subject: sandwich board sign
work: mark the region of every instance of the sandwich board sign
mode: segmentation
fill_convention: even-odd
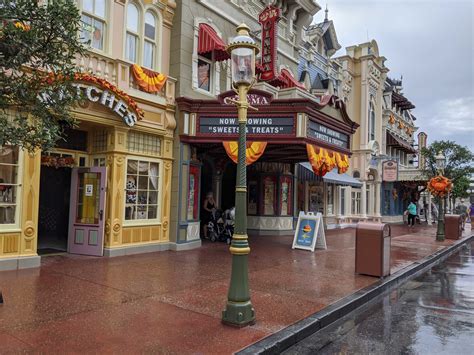
[[[314,252],[315,248],[322,249],[327,249],[323,222],[321,213],[314,214],[313,212],[300,212],[294,237],[292,249],[298,249],[309,250]]]

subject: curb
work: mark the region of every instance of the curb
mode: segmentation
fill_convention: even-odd
[[[300,341],[353,311],[376,297],[425,272],[432,267],[446,259],[464,245],[474,240],[474,234],[446,248],[424,258],[371,285],[343,298],[336,302],[313,314],[237,352],[238,355],[257,354],[278,354]]]

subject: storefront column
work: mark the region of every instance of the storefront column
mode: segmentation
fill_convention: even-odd
[[[39,201],[40,174],[41,170],[41,152],[37,151],[32,154],[24,151],[23,175],[22,188],[23,189],[22,194],[23,197],[21,214],[22,228],[19,254],[23,256],[37,255],[38,229]],[[39,266],[39,258],[36,260],[32,260],[33,264],[27,267]]]
[[[336,216],[337,218],[341,218],[341,197],[341,193],[343,193],[342,188],[341,186],[337,186],[336,191],[335,198],[336,212]]]
[[[428,204],[427,221],[428,225],[431,225],[433,221],[432,220],[432,207],[431,202],[432,204],[432,196],[430,192],[428,191]]]
[[[345,194],[345,215],[347,216],[351,216],[352,214],[352,189],[349,185],[348,187],[346,187],[344,192]]]
[[[366,182],[364,181],[362,181],[361,194],[361,212],[362,218],[366,218],[367,216],[367,212],[366,214],[367,209],[367,205]]]
[[[374,216],[375,210],[375,185],[376,184],[372,183],[370,185],[369,202],[368,200],[369,208],[369,216]]]
[[[213,180],[212,184],[216,202],[218,207],[221,208],[222,206],[222,200],[221,202],[222,194],[222,173],[218,173],[218,174],[213,175]]]
[[[381,197],[381,182],[376,182],[375,185],[375,217],[381,217],[380,211],[381,209],[380,203]]]

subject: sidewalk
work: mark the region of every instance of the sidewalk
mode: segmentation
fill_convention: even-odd
[[[249,258],[250,284],[253,304],[256,310],[257,322],[254,326],[236,329],[220,324],[221,312],[225,305],[230,272],[230,258],[227,245],[206,243],[201,249],[183,252],[163,252],[108,259],[70,255],[43,257],[41,269],[0,272],[0,288],[4,293],[5,304],[0,306],[0,353],[12,351],[67,352],[110,352],[209,353],[223,354],[235,352],[333,303],[339,299],[378,281],[376,278],[354,274],[355,229],[327,231],[328,249],[311,252],[291,249],[292,237],[257,237],[249,239],[252,251]],[[435,242],[435,227],[417,227],[409,233],[406,226],[392,226],[391,269],[393,273],[452,244],[450,240]]]

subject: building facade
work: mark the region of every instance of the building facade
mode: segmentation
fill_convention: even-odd
[[[268,6],[266,1],[237,1],[188,0],[178,3],[175,26],[173,30],[171,51],[172,57],[171,74],[177,78],[177,137],[174,154],[176,158],[174,166],[171,235],[182,249],[201,246],[203,199],[209,191],[213,191],[218,207],[224,209],[234,206],[235,172],[236,110],[230,101],[236,94],[231,88],[230,63],[225,48],[230,38],[235,37],[235,29],[242,21],[248,25],[254,38],[263,47],[257,70],[259,79],[248,96],[250,103],[259,109],[255,112],[249,111],[248,158],[251,162],[248,167],[248,222],[249,234],[292,234],[298,211],[309,209],[307,184],[298,177],[301,173],[297,163],[310,160],[312,169],[321,170],[320,162],[328,160],[332,170],[336,165],[336,159],[342,167],[350,154],[350,139],[357,127],[347,113],[343,102],[333,95],[314,95],[299,78],[301,48],[308,40],[305,30],[310,26],[313,16],[321,7],[314,1],[292,0]]]
[[[346,54],[338,58],[342,66],[343,76],[341,97],[346,102],[348,113],[360,126],[352,142],[351,175],[360,180],[363,185],[359,188],[348,187],[344,188],[346,208],[345,216],[350,223],[360,220],[372,220],[379,221],[381,217],[381,186],[382,182],[381,169],[381,161],[383,157],[382,146],[383,141],[382,132],[383,98],[385,80],[389,70],[385,65],[386,58],[379,54],[377,42],[373,39],[372,41],[352,46],[346,48]]]
[[[0,205],[0,270],[39,266],[40,258],[39,254],[58,251],[101,256],[113,256],[172,248],[169,236],[173,144],[175,124],[175,80],[169,76],[169,56],[172,24],[176,4],[172,1],[128,1],[82,0],[77,3],[81,12],[83,25],[81,36],[87,41],[89,48],[83,57],[77,58],[78,72],[76,86],[87,98],[72,111],[78,120],[78,127],[69,131],[65,142],[59,142],[53,151],[30,154],[12,146],[3,146],[0,161],[0,176],[2,180],[2,201]]]

